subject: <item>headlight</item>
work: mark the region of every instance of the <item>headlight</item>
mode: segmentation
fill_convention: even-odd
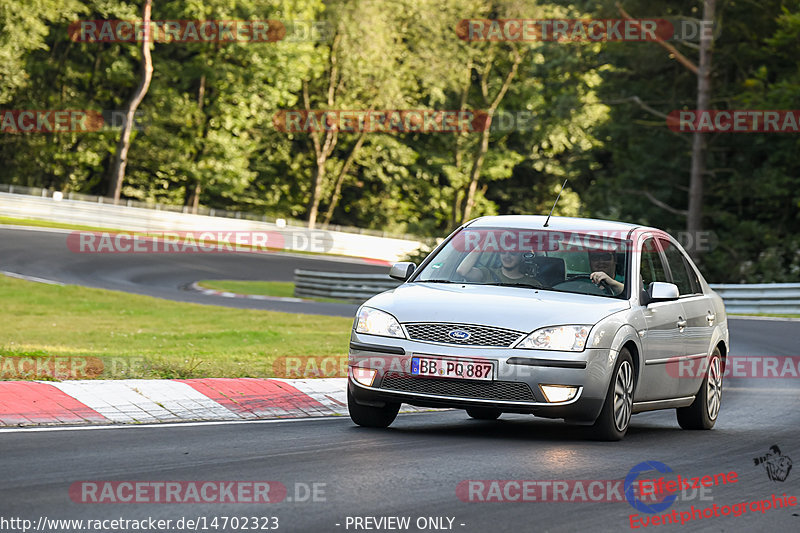
[[[362,307],[358,313],[356,321],[356,332],[360,333],[383,336],[405,338],[405,336],[397,320],[391,314],[372,308],[366,307]]]
[[[515,348],[566,351],[583,351],[591,326],[583,325],[565,325],[538,329],[531,333],[518,344]]]

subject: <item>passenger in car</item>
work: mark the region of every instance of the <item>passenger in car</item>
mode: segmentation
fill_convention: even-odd
[[[624,277],[620,275],[616,274],[616,254],[612,251],[601,250],[597,251],[589,251],[589,261],[591,273],[590,278],[592,282],[599,286],[605,283],[609,288],[613,295],[620,295],[624,290]]]
[[[468,254],[455,271],[468,281],[480,283],[524,284],[539,288],[544,287],[540,281],[526,271],[524,261],[524,252],[512,251],[499,251],[500,263],[499,268],[491,268],[487,266],[475,267],[481,253],[480,249],[475,249]]]

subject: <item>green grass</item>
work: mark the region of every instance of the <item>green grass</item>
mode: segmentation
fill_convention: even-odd
[[[237,294],[271,296],[274,297],[294,297],[294,282],[254,281],[222,280],[204,280],[197,283],[202,287],[208,289],[231,292]],[[351,303],[344,300],[329,298],[321,298],[313,297],[304,299],[320,302],[341,303]]]
[[[121,230],[112,229],[73,224],[54,222],[42,220],[28,219],[22,219],[10,217],[0,216],[0,224],[9,225],[15,225],[61,229],[65,229],[100,232],[120,232]]]
[[[97,358],[103,362],[100,378],[274,377],[273,363],[285,356],[346,356],[352,322],[351,318],[315,316],[256,310],[243,310],[176,302],[112,291],[71,286],[51,286],[0,276],[0,292],[2,299],[0,310],[0,379],[20,379],[19,375],[7,372],[25,357],[34,361],[54,357],[62,364],[85,364],[85,358]],[[90,367],[96,360],[90,359]]]

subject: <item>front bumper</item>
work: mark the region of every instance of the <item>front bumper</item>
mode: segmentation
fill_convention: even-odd
[[[352,332],[348,365],[378,370],[371,387],[366,386],[349,377],[348,386],[352,396],[359,404],[380,406],[390,403],[405,403],[421,407],[448,408],[491,407],[507,412],[526,413],[549,418],[561,418],[577,422],[592,422],[597,418],[604,403],[617,353],[608,349],[586,349],[582,352],[565,352],[500,348],[492,348],[438,344],[360,334]],[[445,358],[462,358],[493,362],[496,378],[492,381],[463,380],[448,378],[415,377],[410,374],[411,358],[420,355]],[[558,403],[548,402],[539,385],[565,385],[577,388],[577,394],[571,400]]]

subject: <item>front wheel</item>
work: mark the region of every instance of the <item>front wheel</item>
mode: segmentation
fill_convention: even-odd
[[[496,409],[481,407],[472,408],[466,409],[466,412],[471,418],[479,420],[495,420],[499,418],[501,414],[500,410]]]
[[[632,413],[634,382],[634,372],[632,358],[627,348],[622,348],[619,353],[603,407],[599,416],[593,426],[593,436],[599,440],[614,441],[621,440],[627,431]]]
[[[361,405],[355,401],[349,388],[348,387],[347,394],[348,408],[351,419],[355,424],[365,427],[382,428],[388,427],[395,419],[399,411],[400,403],[388,403],[383,407],[377,407]]]
[[[690,406],[676,409],[678,422],[681,428],[689,430],[707,430],[714,427],[721,405],[722,380],[723,376],[721,356],[719,348],[715,348],[711,356],[706,374],[694,401]]]

